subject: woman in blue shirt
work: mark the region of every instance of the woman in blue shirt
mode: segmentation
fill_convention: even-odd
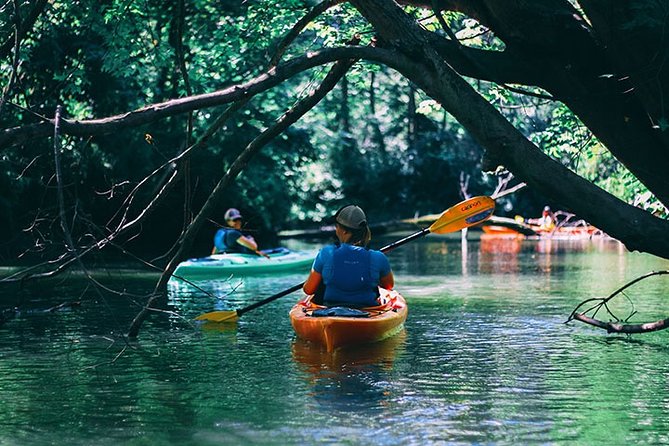
[[[340,209],[335,216],[335,231],[338,242],[322,248],[314,261],[312,269],[303,287],[304,292],[309,295],[315,294],[314,302],[328,306],[343,305],[356,307],[377,306],[378,288],[392,289],[394,285],[394,277],[387,258],[382,252],[366,248],[372,237],[365,214],[359,206],[349,205]],[[322,286],[326,287],[321,297]]]

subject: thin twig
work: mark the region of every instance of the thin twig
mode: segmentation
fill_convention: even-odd
[[[661,330],[669,327],[669,318],[649,323],[635,324],[628,324],[629,320],[637,313],[631,298],[624,293],[624,290],[644,279],[658,275],[664,275],[669,274],[669,270],[660,270],[651,272],[636,278],[618,289],[605,298],[591,298],[581,302],[576,307],[571,313],[565,323],[568,323],[575,319],[600,328],[606,329],[608,333],[642,333]],[[632,306],[630,313],[626,318],[622,319],[615,315],[608,304],[615,297],[621,293]],[[594,318],[601,309],[605,309],[609,316],[613,318],[616,322],[605,322]],[[584,311],[580,312],[581,307],[592,302],[597,302]],[[587,315],[592,312],[592,316]]]
[[[298,21],[284,37],[278,46],[268,65],[268,68],[275,67],[279,62],[288,47],[297,37],[302,30],[318,16],[330,8],[344,2],[344,0],[326,0],[312,8],[309,12]]]
[[[310,110],[330,91],[356,61],[357,60],[343,60],[336,62],[321,84],[312,94],[307,96],[280,117],[277,122],[254,139],[238,156],[216,186],[196,217],[178,242],[179,248],[168,265],[156,286],[156,291],[153,297],[148,300],[144,308],[135,318],[131,324],[128,335],[132,337],[136,337],[142,324],[148,316],[148,312],[155,302],[162,297],[162,292],[178,263],[182,260],[187,249],[189,249],[198,231],[211,212],[218,206],[218,202],[224,197],[224,191],[244,169],[253,157],[270,141],[289,127]]]
[[[21,24],[19,4],[18,0],[13,0],[14,8],[15,27],[14,40],[14,52],[12,60],[12,68],[8,82],[0,98],[0,116],[2,115],[3,107],[5,102],[10,95],[16,79],[19,67],[19,57],[21,28]]]

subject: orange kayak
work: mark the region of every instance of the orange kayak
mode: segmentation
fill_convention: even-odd
[[[509,227],[502,226],[496,225],[487,225],[481,227],[484,233],[494,235],[514,236],[521,235],[519,232]]]
[[[379,306],[362,308],[361,310],[367,313],[366,317],[332,316],[323,316],[317,317],[313,315],[313,311],[328,308],[312,303],[310,296],[299,302],[290,310],[290,317],[291,323],[298,337],[302,339],[322,345],[330,352],[344,346],[356,345],[378,341],[394,335],[400,332],[407,317],[408,311],[405,299],[396,291],[391,291],[380,288]]]

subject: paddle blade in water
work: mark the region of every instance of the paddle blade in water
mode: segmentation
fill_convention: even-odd
[[[211,332],[220,332],[218,333],[235,332],[237,329],[237,324],[233,323],[222,323],[207,321],[205,321],[199,324],[198,324],[200,329],[204,331]]]
[[[473,226],[489,218],[493,214],[495,206],[495,201],[491,198],[487,196],[477,196],[464,201],[444,211],[434,224],[430,225],[430,232],[440,234],[458,231],[467,227]]]
[[[195,320],[201,321],[218,322],[216,323],[229,322],[235,322],[238,320],[238,316],[237,311],[216,311],[212,312],[206,313],[195,318]]]

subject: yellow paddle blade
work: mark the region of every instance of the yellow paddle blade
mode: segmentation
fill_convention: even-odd
[[[222,323],[223,322],[235,322],[238,320],[238,316],[237,311],[216,311],[212,312],[206,313],[195,318],[195,320],[203,320],[205,321]]]
[[[459,203],[444,211],[438,219],[429,228],[430,232],[440,234],[457,231],[480,223],[491,217],[495,208],[495,201],[491,198],[487,196],[477,196]]]
[[[200,329],[206,332],[218,332],[220,333],[233,332],[237,330],[237,324],[233,323],[222,323],[206,321],[198,325]]]

